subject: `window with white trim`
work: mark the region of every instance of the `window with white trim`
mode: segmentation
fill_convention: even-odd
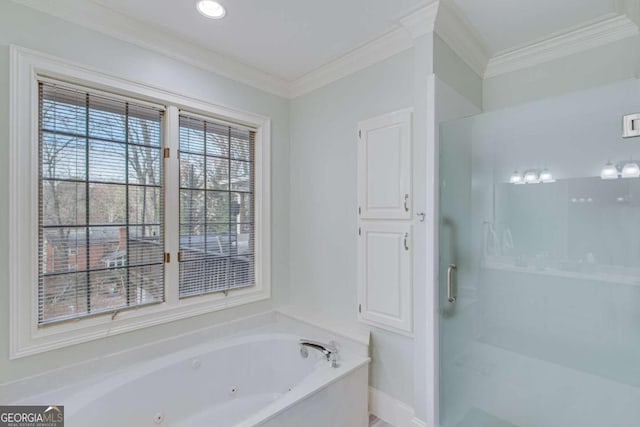
[[[167,91],[106,75],[35,52],[11,46],[10,193],[10,355],[11,359],[270,298],[270,119],[260,115],[226,108]]]
[[[254,282],[254,243],[253,198],[255,130],[229,125],[181,112],[180,117],[179,147],[180,153],[180,248],[179,256],[180,268],[179,294],[182,298],[248,286]]]
[[[161,157],[162,143],[163,107],[143,105],[131,99],[119,98],[48,80],[40,80],[38,84],[39,208],[39,252],[38,321],[40,325],[164,301],[163,176]]]

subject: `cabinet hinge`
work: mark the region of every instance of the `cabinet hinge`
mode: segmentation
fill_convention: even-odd
[[[170,253],[166,252],[165,254],[164,252],[164,262],[166,263],[170,263],[171,257],[170,258]]]
[[[358,309],[359,313],[362,313],[362,309],[361,304],[359,304]]]
[[[163,157],[165,158],[169,158],[170,156],[170,148],[164,148],[163,151]]]
[[[182,262],[182,253],[180,252],[178,252],[177,257],[178,262]]]

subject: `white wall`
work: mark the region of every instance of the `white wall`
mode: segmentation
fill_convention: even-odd
[[[425,158],[426,77],[432,72],[433,38],[428,35],[415,42],[419,48],[405,51],[389,59],[292,101],[285,100],[161,55],[21,6],[12,2],[5,2],[0,5],[0,96],[8,99],[8,44],[15,44],[57,56],[118,76],[135,80],[212,102],[271,116],[273,120],[273,300],[134,332],[15,361],[8,361],[8,340],[0,340],[0,382],[19,378],[61,365],[99,356],[217,322],[291,303],[318,309],[337,319],[356,323],[356,125],[358,121],[387,112],[414,106],[421,114],[417,131],[422,142],[417,148],[416,155]],[[371,381],[373,386],[410,405],[414,405],[414,387],[424,394],[424,374],[413,380],[422,364],[414,359],[414,339],[374,328],[372,339]],[[0,207],[0,249],[0,308],[4,314],[0,321],[0,329],[6,337],[8,333],[8,271],[7,260],[8,212]],[[8,103],[1,103],[0,110],[1,143],[8,145]],[[423,170],[417,172],[416,192],[426,193]],[[8,185],[0,185],[0,198],[8,196]],[[420,282],[418,292],[422,302],[426,285]],[[0,169],[7,171],[6,159],[0,160]],[[423,338],[420,343],[422,355],[427,349]],[[423,332],[425,325],[416,325],[416,332]]]
[[[291,303],[308,307],[341,321],[355,322],[357,318],[356,258],[357,252],[357,145],[357,122],[370,117],[413,106],[413,50],[407,50],[386,60],[291,101],[291,179],[290,244],[291,264],[290,289]],[[372,338],[371,385],[411,405],[413,401],[413,339],[374,328]]]
[[[357,322],[356,264],[357,244],[357,221],[356,126],[358,121],[407,107],[414,107],[413,180],[414,212],[426,212],[429,189],[426,166],[429,139],[426,116],[435,112],[428,111],[428,97],[437,95],[436,114],[441,121],[478,113],[482,100],[482,80],[438,38],[427,35],[414,40],[414,48],[296,99],[291,102],[291,212],[290,249],[291,253],[290,302],[347,322]],[[414,227],[414,312],[415,339],[374,328],[372,334],[371,386],[413,407],[418,418],[426,420],[429,415],[425,404],[428,395],[426,358],[433,346],[425,340],[426,330],[434,325],[425,313],[425,302],[434,285],[425,271],[426,240],[431,237],[426,224],[415,222]],[[428,78],[435,68],[450,85],[463,92],[464,96],[443,82],[437,82],[436,93],[428,94]]]
[[[415,132],[416,142],[414,154],[419,163],[427,157],[425,117],[428,113],[426,76],[435,71],[441,80],[436,85],[436,115],[441,121],[479,112],[480,105],[491,110],[630,77],[639,74],[640,36],[538,66],[482,81],[439,37],[425,36],[415,42],[415,47],[291,101],[274,96],[158,54],[23,7],[13,2],[1,2],[0,7],[0,99],[8,99],[9,82],[8,45],[15,44],[48,53],[119,76],[136,80],[208,101],[271,116],[273,120],[272,208],[273,246],[273,300],[194,318],[10,362],[8,358],[8,212],[6,206],[0,206],[0,335],[0,382],[22,377],[64,364],[90,358],[218,322],[285,304],[302,305],[336,319],[355,323],[357,318],[356,263],[356,180],[356,125],[359,120],[413,106],[419,119]],[[415,276],[416,339],[373,328],[372,340],[371,386],[415,407],[417,417],[426,418],[427,385],[424,358],[432,345],[424,339],[429,320],[424,315],[424,301],[434,285],[419,272]],[[415,212],[423,211],[428,188],[425,169],[414,171],[414,192],[423,194],[416,199]],[[8,101],[0,104],[0,144],[8,147]],[[0,162],[0,201],[8,198],[7,159],[5,155]],[[424,249],[424,242],[417,241],[416,250]]]
[[[483,102],[483,79],[475,73],[437,34],[434,38],[434,71],[440,80],[458,93],[462,95],[474,105],[481,109]]]
[[[586,89],[640,76],[640,36],[634,36],[613,43],[524,69],[491,78],[484,81],[483,96],[483,110],[488,111],[503,108],[514,105]]]
[[[9,44],[14,44],[51,54],[117,76],[139,81],[210,102],[271,116],[272,120],[272,239],[273,260],[272,281],[273,296],[272,300],[142,330],[17,360],[9,361],[8,250],[8,211],[6,203],[0,205],[0,314],[0,383],[34,374],[44,370],[117,351],[236,317],[270,309],[275,305],[286,303],[288,291],[289,229],[289,101],[260,91],[140,48],[32,10],[12,2],[4,1],[0,3],[0,100],[0,145],[4,152],[8,152]],[[8,200],[8,155],[0,156],[0,200]]]

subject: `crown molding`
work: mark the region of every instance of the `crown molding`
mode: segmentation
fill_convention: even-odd
[[[45,1],[39,0],[13,0],[14,2],[62,19],[120,40],[157,52],[174,59],[214,73],[226,78],[245,84],[278,96],[288,98],[290,94],[290,82],[262,71],[233,59],[215,52],[205,47],[188,40],[183,39],[163,29],[127,16],[94,2],[84,1],[79,2],[68,0]]]
[[[478,32],[462,11],[453,2],[441,0],[435,27],[435,31],[450,48],[479,76],[483,76],[490,57],[489,50],[485,43],[483,38]]]
[[[620,40],[640,33],[638,26],[627,15],[606,15],[606,16],[598,20],[539,41],[521,47],[498,53],[489,60],[483,78],[489,78],[526,68],[557,59]]]
[[[334,60],[308,73],[292,82],[290,92],[291,98],[296,98],[370,66],[412,47],[413,43],[409,34],[403,28],[397,28],[361,46]]]
[[[398,18],[396,27],[383,35],[308,73],[292,82],[290,94],[292,98],[300,96],[375,64],[412,47],[412,40],[433,31],[438,10],[439,2],[428,1],[426,4]]]
[[[614,5],[617,12],[622,15],[623,14],[640,26],[640,3],[636,0],[616,0]]]
[[[402,17],[398,20],[401,26],[410,34],[413,39],[417,38],[428,33],[433,33],[441,1],[436,1],[427,4]]]
[[[285,98],[293,98],[314,90],[390,57],[412,47],[412,39],[433,31],[439,3],[431,0],[425,0],[426,4],[399,18],[396,27],[379,37],[345,54],[293,81],[289,81],[264,72],[226,56],[222,55],[194,42],[180,38],[162,28],[138,20],[106,7],[96,0],[90,1],[58,0],[54,2],[38,0],[11,0],[17,3],[87,28],[164,55],[225,77]]]
[[[635,0],[614,0],[618,14],[610,14],[591,22],[525,45],[497,53],[492,58],[483,39],[459,8],[449,0],[432,1],[426,0],[416,9],[396,19],[396,26],[383,35],[356,48],[295,80],[291,81],[272,75],[232,58],[222,55],[192,41],[180,38],[166,30],[127,16],[93,1],[58,0],[54,1],[30,0],[11,0],[17,3],[169,57],[278,96],[291,99],[310,92],[386,59],[412,47],[414,39],[432,32],[437,33],[450,48],[477,74],[485,79],[536,65],[610,43],[640,33],[640,3]]]

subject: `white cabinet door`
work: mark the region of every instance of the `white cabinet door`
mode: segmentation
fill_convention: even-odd
[[[412,112],[405,110],[363,121],[358,124],[358,190],[359,214],[361,219],[411,219],[411,164]]]
[[[359,318],[363,321],[384,328],[405,333],[412,332],[412,289],[411,280],[412,274],[411,227],[410,223],[366,221],[359,226]]]

